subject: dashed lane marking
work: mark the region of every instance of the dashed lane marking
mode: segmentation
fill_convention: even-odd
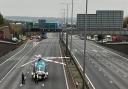
[[[94,44],[90,43],[91,44],[97,47],[105,50],[109,52],[118,56],[127,60],[128,62],[128,59],[116,53],[104,48]]]

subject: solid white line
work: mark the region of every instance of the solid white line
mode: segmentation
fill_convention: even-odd
[[[89,42],[91,44],[99,48],[104,49],[105,52],[106,50],[116,55],[121,57],[122,58],[126,59],[128,62],[128,59],[116,53],[104,48],[97,45],[93,44]]]
[[[79,62],[73,53],[71,53],[77,62],[82,71],[83,71],[83,69]],[[85,72],[85,75],[91,85],[93,89],[95,89],[95,88],[91,81]],[[71,49],[69,47],[68,45],[68,49]],[[86,49],[86,51],[87,51],[87,50]]]
[[[16,44],[16,43],[5,41],[0,40],[0,43],[5,43]]]
[[[23,56],[22,57],[15,65],[4,77],[0,80],[0,83],[4,80],[13,69],[23,60],[24,56],[26,56],[29,52],[30,54],[31,50],[35,47],[32,48]]]
[[[67,78],[64,65],[63,66],[64,74],[66,82],[67,89],[69,89],[69,84],[68,86]],[[62,58],[62,54],[61,49],[59,44],[59,47],[61,56]],[[63,58],[62,61],[64,64]]]
[[[93,88],[94,89],[95,89],[95,88],[91,81],[85,72],[85,75],[89,82]],[[73,52],[72,54],[73,56],[77,62],[83,72],[83,68],[82,67],[75,56],[74,56]]]
[[[96,50],[91,50],[91,51],[95,52],[99,52]]]
[[[22,49],[18,52],[12,56],[2,63],[1,62],[0,66],[4,64],[5,63],[18,54],[22,51],[24,50],[28,43],[28,40],[24,47],[23,49]]]

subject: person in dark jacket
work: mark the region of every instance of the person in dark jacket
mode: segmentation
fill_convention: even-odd
[[[23,72],[22,73],[22,85],[25,84],[25,76]]]
[[[38,83],[38,75],[39,74],[35,73],[35,83]]]

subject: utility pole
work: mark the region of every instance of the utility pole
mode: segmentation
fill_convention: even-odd
[[[68,22],[68,10],[69,12],[68,7],[68,3],[62,3],[60,4],[65,4],[67,8],[67,12],[66,23],[64,29],[65,31],[66,29],[66,40],[65,38],[66,42],[66,53],[67,55],[68,47],[68,28],[67,30]]]
[[[66,21],[65,14],[65,8],[64,11],[64,18],[62,31],[62,39],[63,41],[64,34],[63,29],[64,31]]]
[[[72,40],[73,28],[73,6],[74,8],[73,2],[74,4],[73,0],[72,1],[72,6],[71,19],[71,34],[70,47],[70,51],[72,54]]]
[[[84,56],[83,69],[83,76],[85,76],[85,62],[87,61],[85,61],[87,57],[85,56],[87,56],[86,53],[86,39],[87,35],[86,37],[86,32],[88,28],[87,29],[87,24],[88,20],[87,22],[88,17],[87,13],[88,15],[88,0],[86,0],[86,6],[85,19],[85,23],[84,36]],[[87,88],[85,86],[85,79],[83,79],[83,89]]]
[[[68,47],[68,29],[66,28],[66,53],[67,55]],[[67,4],[67,18],[66,23],[66,27],[68,26],[68,2]]]

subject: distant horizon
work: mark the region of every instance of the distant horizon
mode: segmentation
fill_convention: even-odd
[[[63,17],[48,17],[42,16],[42,17],[40,16],[3,16],[6,17],[34,17],[41,18],[45,17],[46,18],[65,18]],[[69,17],[67,18],[71,18],[72,17]],[[75,17],[74,17],[73,18],[77,18]]]
[[[11,16],[7,15],[9,16],[3,16],[6,17],[32,17],[43,18],[43,17],[48,18],[63,18],[61,17],[52,17],[40,16],[19,16],[15,15],[13,16],[9,15]]]

